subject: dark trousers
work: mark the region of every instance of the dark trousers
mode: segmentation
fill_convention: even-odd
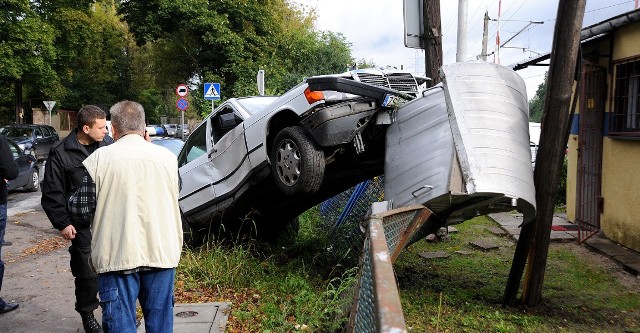
[[[2,243],[3,243],[6,230],[7,214],[7,204],[0,204],[0,290],[2,289],[2,285],[4,273],[4,263],[2,260]],[[0,305],[4,305],[4,303],[0,297]]]
[[[70,266],[72,274],[75,278],[75,294],[76,298],[75,309],[79,312],[91,312],[99,306],[99,302],[97,297],[98,287],[97,275],[90,264],[91,250],[91,235],[89,227],[82,229],[77,229],[76,238],[72,240],[72,244],[69,248],[70,256]]]

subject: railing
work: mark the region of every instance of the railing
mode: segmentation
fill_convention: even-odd
[[[349,331],[358,333],[375,332],[407,332],[392,264],[414,235],[422,226],[431,214],[429,210],[423,206],[413,206],[385,211],[386,203],[373,203],[372,208],[373,213],[366,222],[366,234],[361,262],[357,289],[355,295],[354,304],[349,323]]]

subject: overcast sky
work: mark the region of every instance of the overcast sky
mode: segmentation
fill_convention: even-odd
[[[380,67],[392,66],[405,69],[420,75],[424,75],[424,52],[418,49],[406,48],[404,44],[403,0],[291,0],[317,10],[317,29],[342,33],[352,45],[352,53],[355,58],[373,62]],[[502,0],[500,20],[500,39],[502,44],[514,36],[500,51],[500,64],[509,65],[542,54],[550,52],[558,4],[558,0]],[[487,11],[490,18],[488,33],[488,53],[495,51],[498,11],[499,0],[468,0],[467,59],[475,59],[481,52],[484,13]],[[440,4],[441,8],[441,24],[443,35],[443,44],[444,64],[456,62],[458,0],[442,0]],[[635,9],[635,0],[588,0],[584,17],[583,28],[611,17]],[[536,67],[518,71],[527,84],[528,98],[532,98],[538,86],[543,79],[547,67]],[[530,21],[542,21],[544,24],[533,24],[527,27]],[[495,57],[489,56],[487,60],[493,62]]]

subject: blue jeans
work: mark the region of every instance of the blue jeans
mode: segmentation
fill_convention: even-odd
[[[174,300],[173,293],[175,269],[155,269],[128,274],[123,274],[116,272],[98,274],[98,290],[102,312],[102,322],[103,330],[107,333],[136,333],[136,298],[140,303],[144,318],[146,332],[153,333],[173,332],[173,310]]]
[[[4,263],[2,260],[2,246],[4,239],[6,229],[7,215],[7,203],[3,204],[0,204],[0,290],[1,290],[4,273]],[[4,305],[2,300],[0,298],[0,306]]]

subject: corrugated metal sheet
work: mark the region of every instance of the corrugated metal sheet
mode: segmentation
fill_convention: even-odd
[[[447,64],[441,68],[442,83],[424,93],[422,97],[407,104],[398,110],[396,122],[390,126],[387,136],[387,155],[385,163],[385,199],[392,201],[394,207],[423,203],[435,213],[447,214],[449,223],[459,222],[475,215],[516,208],[525,214],[525,221],[532,221],[535,215],[535,193],[528,130],[528,105],[525,83],[515,72],[502,66],[481,62]]]

